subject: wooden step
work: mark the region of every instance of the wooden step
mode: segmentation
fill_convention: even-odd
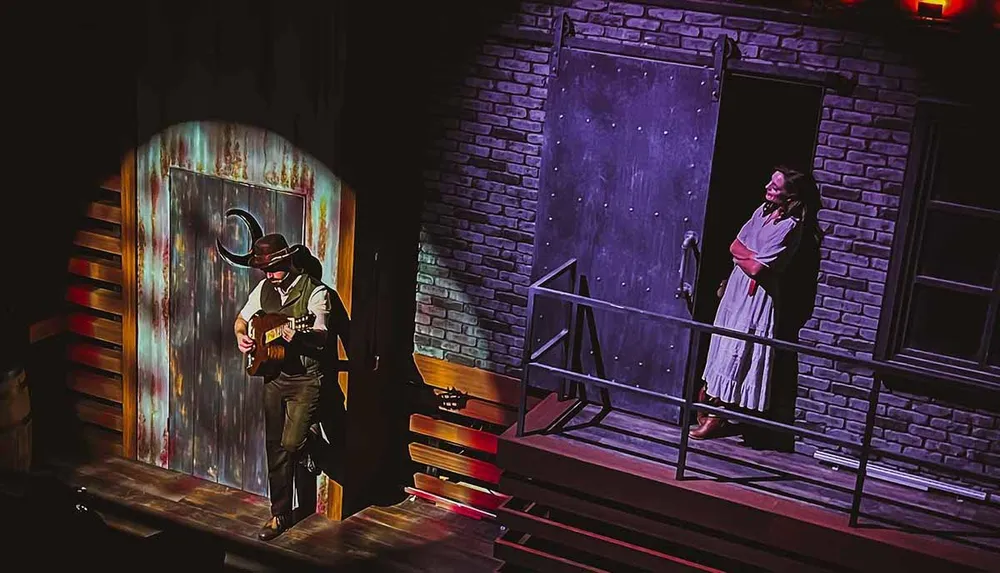
[[[86,214],[90,218],[107,222],[121,224],[121,208],[117,205],[108,202],[98,201],[89,203]]]
[[[77,334],[120,345],[122,342],[122,323],[81,312],[70,314],[67,318],[67,329],[71,332]]]
[[[513,498],[498,509],[498,519],[509,528],[563,546],[577,548],[615,563],[620,563],[627,567],[650,571],[678,571],[708,573],[721,573],[721,570],[703,565],[665,553],[594,532],[538,515],[544,512],[545,508],[534,503]]]
[[[494,550],[494,557],[502,560],[506,563],[532,571],[551,573],[612,573],[611,571],[592,566],[560,556],[536,547],[532,547],[533,539],[529,535],[509,529],[505,534],[495,541]]]
[[[73,369],[67,372],[66,379],[67,387],[76,392],[103,399],[112,402],[122,404],[122,380],[104,374],[78,369]]]
[[[79,276],[120,285],[122,284],[122,269],[120,265],[107,260],[100,259],[95,257],[77,256],[70,259],[68,267],[68,271],[72,274]]]
[[[121,238],[108,231],[102,229],[78,230],[74,239],[74,245],[117,255],[121,255],[122,251],[121,246]]]
[[[162,533],[162,530],[150,527],[134,521],[126,519],[109,512],[98,512],[98,514],[109,527],[130,537],[146,539]]]
[[[123,312],[123,306],[121,297],[119,293],[115,291],[87,285],[72,285],[67,288],[66,297],[66,301],[85,307],[121,316]]]
[[[106,348],[97,345],[85,343],[72,343],[67,346],[67,358],[72,362],[96,368],[117,374],[121,374],[122,368],[122,352]]]
[[[458,424],[436,419],[420,414],[411,414],[409,427],[410,431],[422,435],[443,440],[453,444],[464,446],[479,451],[495,455],[497,448],[497,435],[466,427]]]
[[[814,563],[807,563],[792,556],[774,553],[750,544],[746,544],[697,528],[686,527],[682,524],[652,519],[622,508],[601,504],[583,497],[578,497],[504,474],[498,487],[506,494],[532,500],[567,512],[633,532],[712,554],[724,560],[729,560],[777,573],[797,573],[803,571],[828,572],[833,570],[820,568]]]

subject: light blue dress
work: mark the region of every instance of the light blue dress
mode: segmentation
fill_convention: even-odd
[[[758,411],[765,411],[769,406],[770,377],[773,366],[773,349],[767,346],[712,334],[703,377],[707,384],[707,393],[727,403]],[[714,321],[713,325],[763,337],[774,337],[776,309],[774,301],[778,293],[769,291],[760,283],[751,294],[751,280],[736,263],[729,278]],[[765,216],[762,203],[740,230],[738,237],[746,247],[757,254],[756,260],[767,266],[772,273],[780,273],[797,249],[802,231],[799,220],[790,217],[778,220],[775,212]]]

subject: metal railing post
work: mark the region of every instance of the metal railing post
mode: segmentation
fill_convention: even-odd
[[[680,416],[680,431],[677,464],[675,474],[675,479],[680,480],[684,479],[689,438],[688,420],[691,412],[695,384],[694,380],[697,374],[696,364],[700,349],[701,337],[700,333],[693,329],[689,330],[690,341],[688,357],[682,392],[683,399]]]
[[[873,377],[873,386],[869,394],[869,401],[864,433],[863,435],[855,486],[853,494],[849,523],[851,527],[857,526],[863,497],[868,462],[871,452],[871,441],[873,433],[881,382],[880,376],[876,373]]]
[[[524,435],[527,404],[527,399],[533,343],[534,307],[535,303],[535,287],[531,286],[528,291],[527,312],[527,326],[525,336],[525,343],[523,353],[519,403],[518,408],[518,412],[516,436],[521,437]]]
[[[575,341],[575,328],[577,308],[577,303],[574,301],[569,301],[569,310],[567,319],[568,329],[568,334],[567,339],[564,344],[564,351],[563,368],[569,370],[573,370],[575,366],[575,354],[577,351]],[[577,270],[575,262],[570,268],[570,292],[576,295],[577,289]],[[560,387],[559,396],[560,401],[565,400],[568,395],[567,387],[570,382],[564,378],[560,382],[559,389]]]

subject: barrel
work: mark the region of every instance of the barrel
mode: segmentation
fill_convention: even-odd
[[[32,454],[32,426],[30,400],[25,370],[21,367],[13,367],[3,372],[0,378],[0,470],[28,472],[31,468]]]

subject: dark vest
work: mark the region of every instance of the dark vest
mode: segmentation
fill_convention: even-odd
[[[281,297],[276,288],[265,279],[261,286],[260,301],[263,312],[280,314],[291,317],[299,317],[308,313],[308,302],[311,295],[317,287],[327,288],[321,282],[317,281],[307,274],[303,273],[291,290],[285,303],[281,304]],[[312,377],[319,374],[321,356],[312,354],[307,350],[296,344],[294,340],[286,350],[286,358],[282,366],[282,372],[287,375]]]

